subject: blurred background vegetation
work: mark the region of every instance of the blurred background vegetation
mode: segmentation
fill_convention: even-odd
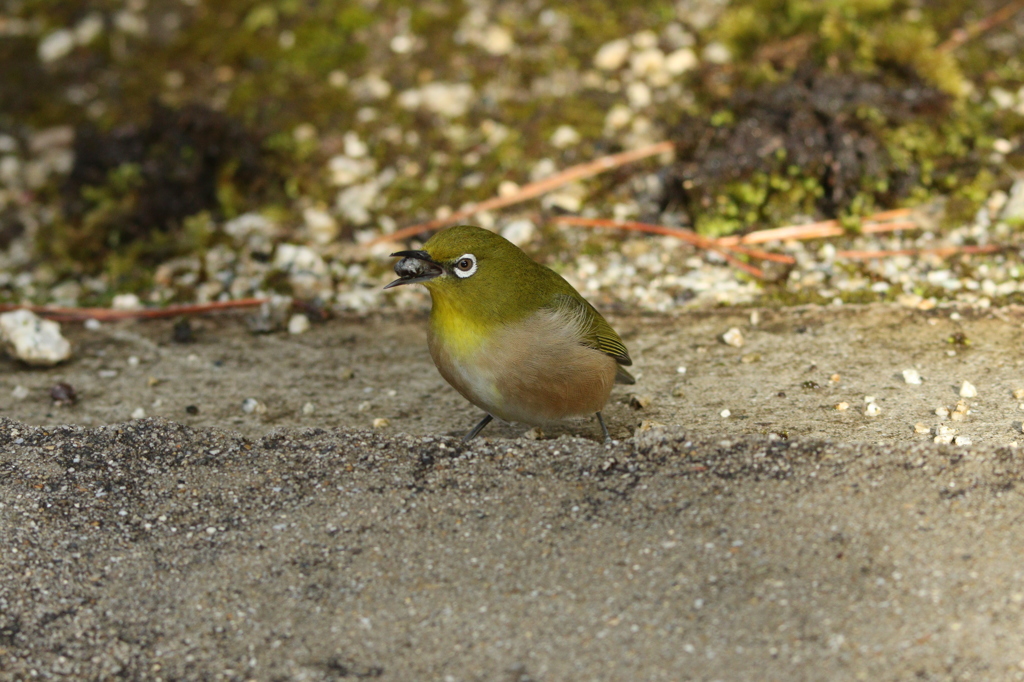
[[[1018,14],[970,40],[959,34],[1007,5],[1005,0],[681,0],[677,2],[351,0],[0,0],[0,134],[7,138],[9,177],[0,205],[0,250],[31,231],[30,263],[46,265],[51,279],[101,275],[117,287],[151,287],[156,265],[232,242],[223,223],[255,210],[282,227],[271,240],[313,240],[310,223],[328,224],[321,246],[343,244],[494,196],[507,180],[522,185],[553,167],[560,168],[661,138],[677,141],[676,161],[653,170],[658,184],[634,182],[637,169],[625,168],[587,183],[584,203],[595,215],[622,216],[690,226],[713,237],[778,225],[798,217],[850,219],[882,209],[941,201],[948,226],[969,221],[993,191],[1007,189],[1024,162],[1020,139],[1024,128],[1024,23]],[[271,259],[272,245],[252,248],[255,259]],[[544,210],[580,210],[570,202]],[[628,41],[616,65],[617,41]]]

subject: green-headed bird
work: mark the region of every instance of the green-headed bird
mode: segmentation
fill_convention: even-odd
[[[519,248],[499,235],[475,226],[459,225],[434,234],[420,250],[396,252],[393,257],[403,257],[393,268],[399,277],[384,288],[422,282],[432,296],[432,306],[428,339],[431,356],[442,376],[465,398],[488,413],[463,439],[471,440],[493,419],[537,425],[568,417],[596,414],[605,440],[611,439],[601,414],[614,383],[634,384],[634,378],[621,366],[633,364],[624,343],[604,318],[560,275],[531,259]]]

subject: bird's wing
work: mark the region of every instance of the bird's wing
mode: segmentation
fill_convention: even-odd
[[[559,310],[577,320],[580,326],[581,342],[585,345],[600,351],[615,359],[618,364],[627,366],[631,365],[632,361],[624,344],[618,335],[596,309],[585,300],[563,293],[559,293],[554,296],[551,307]]]

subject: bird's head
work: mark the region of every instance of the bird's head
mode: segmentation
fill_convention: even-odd
[[[507,301],[510,295],[522,290],[523,278],[529,279],[536,264],[519,248],[498,234],[471,225],[459,225],[437,233],[425,243],[422,250],[400,251],[390,255],[403,258],[393,266],[399,278],[388,284],[385,289],[405,284],[423,283],[433,295],[456,301],[471,301],[495,303],[500,300]]]

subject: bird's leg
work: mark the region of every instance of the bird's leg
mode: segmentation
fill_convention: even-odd
[[[604,442],[609,443],[611,439],[609,432],[606,426],[600,411],[599,410],[596,414],[597,419],[601,427],[602,433],[604,438]]]
[[[463,442],[468,442],[478,435],[480,431],[490,423],[493,419],[492,415],[486,414],[484,418],[469,431],[463,439]]]

